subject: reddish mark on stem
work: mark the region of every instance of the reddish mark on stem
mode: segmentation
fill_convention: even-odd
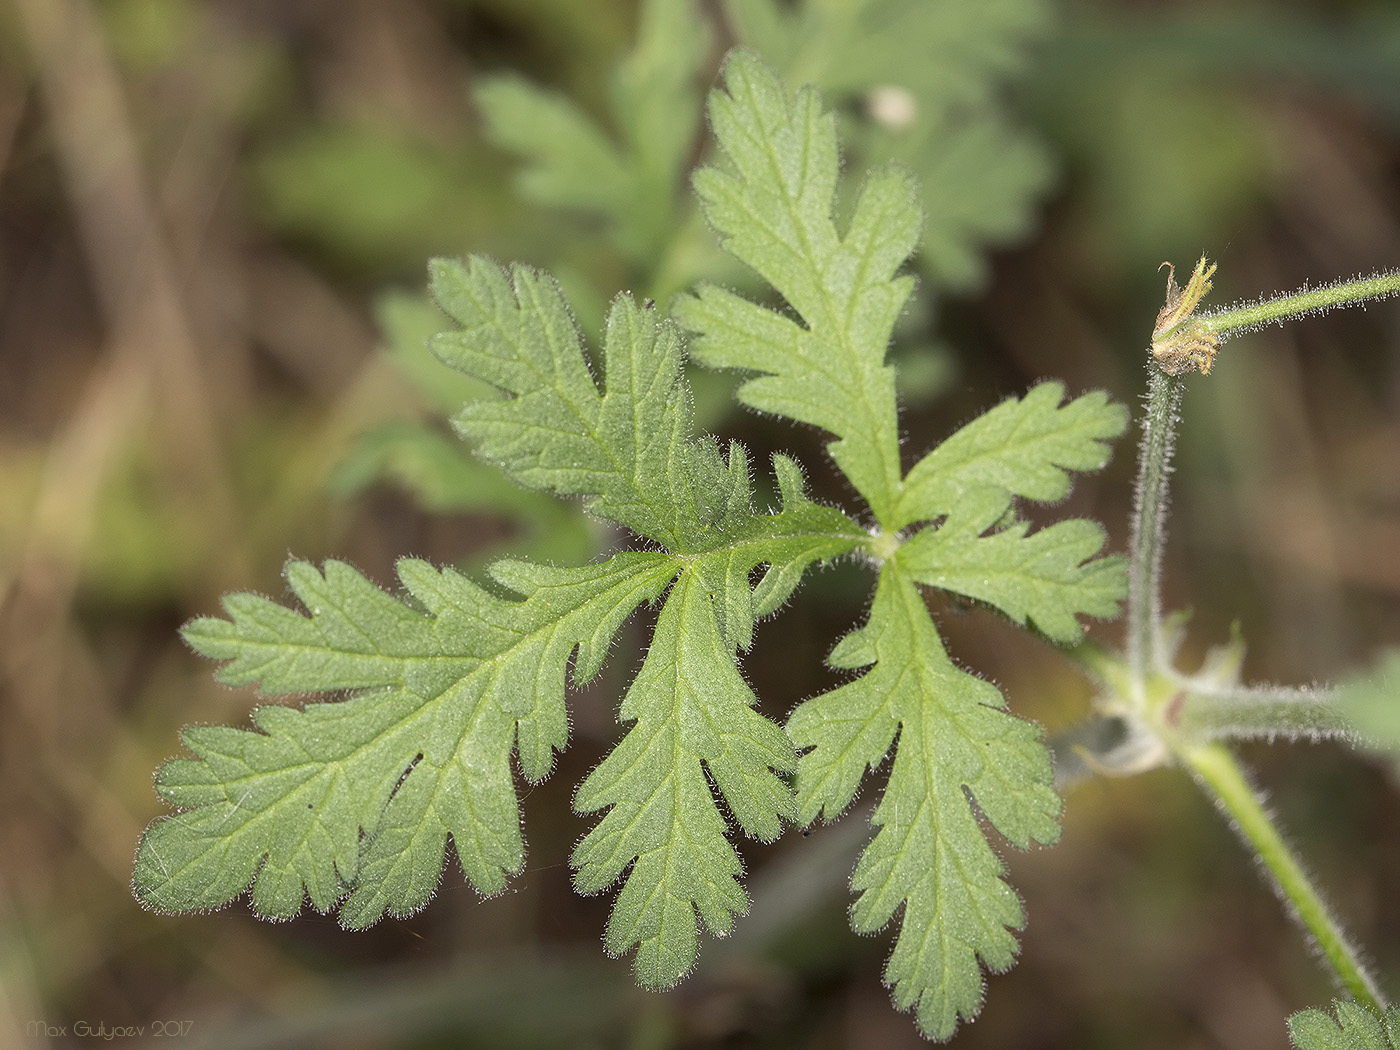
[[[1165,724],[1174,727],[1178,727],[1181,709],[1186,701],[1186,693],[1179,691],[1173,695],[1164,710],[1163,720]]]

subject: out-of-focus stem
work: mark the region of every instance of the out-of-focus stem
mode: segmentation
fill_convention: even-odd
[[[1184,750],[1177,755],[1227,815],[1235,829],[1259,857],[1279,893],[1291,908],[1293,916],[1315,941],[1321,954],[1329,963],[1341,987],[1357,1001],[1380,1012],[1385,1006],[1384,996],[1278,830],[1232,753],[1219,743]]]

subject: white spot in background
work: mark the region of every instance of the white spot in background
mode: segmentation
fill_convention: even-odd
[[[917,101],[911,92],[904,88],[890,85],[885,85],[872,88],[867,95],[865,101],[868,114],[876,122],[892,131],[902,131],[911,127],[918,115]]]

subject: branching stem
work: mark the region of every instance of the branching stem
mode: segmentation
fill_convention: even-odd
[[[1384,1007],[1383,996],[1245,776],[1232,752],[1212,736],[1345,735],[1348,730],[1324,692],[1233,687],[1231,682],[1195,682],[1173,670],[1175,642],[1165,639],[1161,626],[1160,573],[1172,453],[1186,371],[1209,373],[1222,339],[1261,325],[1400,293],[1400,270],[1275,298],[1213,314],[1195,314],[1196,305],[1209,289],[1214,268],[1202,257],[1183,291],[1169,278],[1166,304],[1154,329],[1145,416],[1142,422],[1136,500],[1131,534],[1126,666],[1120,676],[1102,669],[1114,661],[1098,658],[1098,674],[1118,697],[1103,708],[1108,715],[1120,715],[1160,743],[1159,761],[1169,752],[1187,769],[1227,816],[1244,841],[1257,853],[1276,889],[1334,971],[1339,985],[1360,1002],[1378,1010]]]

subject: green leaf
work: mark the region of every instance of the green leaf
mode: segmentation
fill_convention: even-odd
[[[624,160],[606,134],[568,98],[544,90],[515,74],[502,74],[483,79],[474,96],[486,120],[488,137],[498,146],[526,157],[530,163],[518,178],[521,194],[544,205],[619,216],[628,176]]]
[[[996,688],[954,666],[923,604],[919,582],[960,589],[1059,639],[1077,635],[1077,615],[1111,612],[1122,574],[1115,560],[1094,561],[1103,533],[1077,520],[1030,533],[1015,519],[1016,501],[1061,499],[1071,470],[1097,469],[1125,420],[1097,394],[1062,405],[1063,388],[1049,383],[969,424],[903,475],[889,338],[914,282],[897,273],[917,243],[920,218],[909,175],[888,168],[872,174],[837,228],[838,162],[833,119],[810,89],[789,97],[773,72],[742,51],[731,58],[709,111],[729,167],[703,170],[694,179],[709,219],[731,252],[780,292],[792,313],[768,310],[711,285],[676,307],[705,364],[749,373],[739,395],[750,405],[828,430],[832,458],[869,505],[872,530],[806,497],[797,463],[774,456],[780,508],[756,514],[747,452],[694,434],[679,328],[624,294],[612,302],[599,351],[590,355],[555,280],[521,266],[507,272],[482,258],[432,263],[432,294],[459,327],[433,339],[439,358],[493,389],[455,417],[483,459],[532,492],[580,497],[587,510],[633,533],[642,547],[578,569],[499,561],[488,571],[505,594],[415,560],[399,563],[405,598],[390,597],[345,565],[292,563],[287,577],[306,614],[248,594],[226,599],[227,619],[196,619],[185,636],[233,685],[260,681],[267,692],[347,693],[340,702],[257,709],[255,731],[197,727],[185,735],[194,757],[165,765],[157,787],[182,812],[151,825],[139,848],[135,886],[142,901],[163,909],[217,907],[251,886],[254,909],[268,918],[294,915],[305,899],[356,927],[422,906],[438,882],[449,836],[478,891],[497,892],[524,861],[511,754],[528,780],[542,779],[567,737],[566,686],[594,677],[621,622],[643,601],[660,605],[645,659],[620,704],[626,734],[576,790],[578,812],[601,814],[571,858],[581,892],[620,886],[605,941],[613,955],[636,949],[635,973],[649,988],[674,984],[695,964],[701,925],[723,934],[747,904],[731,830],[771,840],[785,819],[840,815],[869,771],[895,749],[888,785],[872,819],[878,830],[854,873],[853,926],[868,933],[903,915],[885,978],[928,1035],[944,1037],[979,1008],[984,970],[1010,966],[1023,913],[979,820],[1021,848],[1059,835],[1049,759],[1034,727],[1009,715]],[[869,619],[834,648],[830,664],[864,674],[798,706],[784,731],[762,716],[739,667],[759,620],[784,604],[810,565],[857,551],[881,566]],[[663,117],[645,108],[669,43],[628,73],[638,128]],[[688,5],[657,0],[643,18],[692,12]],[[582,126],[556,114],[561,142]]]
[[[778,514],[757,518],[725,547],[688,559],[667,596],[642,667],[623,700],[619,716],[636,724],[579,788],[574,807],[582,813],[609,811],[574,851],[575,884],[582,893],[600,892],[627,873],[608,926],[606,949],[615,956],[638,946],[633,968],[639,982],[650,989],[672,986],[691,969],[698,949],[697,915],[714,933],[728,932],[733,916],[747,909],[747,898],[737,882],[742,866],[714,800],[712,782],[745,834],[766,841],[776,837],[794,808],[790,788],[774,774],[795,769],[796,755],[783,731],[751,708],[756,699],[738,670],[734,654],[751,643],[754,617],[777,609],[811,561],[834,558],[858,545],[864,533],[837,512],[803,498],[797,466],[783,457],[774,457],[784,505]],[[749,576],[759,563],[769,566],[751,593]]]
[[[609,924],[607,948],[616,955],[636,946],[635,973],[648,988],[672,985],[693,965],[698,945],[697,917],[715,932],[724,932],[747,901],[736,880],[741,867],[716,804],[712,782],[746,835],[772,839],[792,808],[790,790],[774,773],[792,770],[796,757],[781,730],[751,709],[755,699],[739,673],[735,656],[752,642],[754,618],[778,608],[809,564],[843,554],[866,540],[863,531],[838,512],[805,499],[797,466],[782,456],[774,459],[783,505],[777,515],[753,515],[746,455],[733,444],[726,460],[712,441],[691,439],[678,332],[626,297],[618,297],[609,316],[602,355],[605,388],[599,393],[560,295],[552,282],[517,267],[509,281],[495,266],[475,259],[463,264],[435,263],[434,295],[464,331],[438,337],[442,357],[512,394],[509,400],[468,405],[458,417],[459,428],[478,439],[482,451],[524,484],[587,495],[591,509],[685,557],[660,613],[645,663],[623,701],[621,717],[636,724],[579,789],[575,807],[581,812],[609,811],[575,851],[576,883],[584,893],[602,890],[627,873]],[[755,588],[749,576],[759,565],[768,565]]]
[[[380,424],[359,435],[336,467],[329,481],[332,492],[349,498],[376,483],[388,482],[407,489],[420,507],[431,512],[492,514],[507,518],[515,530],[508,536],[513,554],[544,561],[569,563],[587,560],[602,548],[601,528],[574,505],[548,494],[521,488],[493,466],[475,457],[470,449],[439,424],[400,420]],[[375,314],[385,341],[384,355],[427,401],[446,414],[458,410],[464,402],[492,396],[491,385],[448,366],[429,350],[429,341],[442,327],[443,314],[426,295],[392,292],[379,296]],[[481,565],[500,556],[499,543],[473,550],[468,564]]]
[[[1051,186],[1054,166],[1044,147],[989,103],[970,116],[964,112],[951,112],[938,119],[923,112],[914,126],[902,132],[870,128],[859,138],[860,150],[873,164],[894,162],[907,165],[918,177],[921,200],[925,201],[926,218],[918,265],[939,291],[962,291],[985,284],[988,248],[1014,243],[1034,229],[1037,202]]]
[[[317,910],[328,911],[353,887],[341,917],[347,926],[369,926],[386,910],[400,916],[423,906],[436,886],[449,834],[470,882],[483,894],[498,892],[523,863],[523,843],[509,760],[515,746],[526,778],[541,780],[567,737],[564,693],[566,664],[577,650],[573,681],[583,683],[597,673],[611,637],[633,608],[661,593],[675,570],[660,554],[624,553],[600,565],[561,570],[503,561],[493,568],[498,581],[527,596],[522,602],[495,597],[455,571],[404,559],[397,571],[414,605],[392,598],[344,563],[327,562],[323,575],[305,561],[288,564],[287,580],[309,616],[248,593],[225,598],[229,619],[200,618],[185,627],[184,637],[198,652],[226,662],[218,677],[232,686],[260,681],[266,693],[353,691],[350,699],[295,709],[266,705],[254,713],[257,732],[202,726],[186,730],[184,741],[197,759],[167,762],[156,779],[160,795],[186,812],[154,822],[141,842],[133,883],[142,902],[167,911],[219,907],[253,884],[252,907],[266,918],[287,918],[299,911],[306,895]]]
[[[631,259],[652,263],[676,228],[683,173],[698,131],[700,108],[698,76],[708,50],[709,33],[692,0],[648,0],[642,6],[637,47],[621,65],[610,88],[611,113],[616,135],[602,128],[567,99],[514,76],[487,77],[477,89],[475,98],[486,119],[488,136],[498,145],[527,159],[519,181],[521,193],[538,203],[602,216],[609,221],[619,246]]]
[[[1083,635],[1077,616],[1115,617],[1127,592],[1126,563],[1119,557],[1094,559],[1106,540],[1101,526],[1082,519],[1063,521],[1028,536],[1026,523],[1004,524],[1018,497],[1046,503],[1064,499],[1071,487],[1070,470],[1085,472],[1100,469],[1110,457],[1107,441],[1123,433],[1128,413],[1096,390],[1063,405],[1064,387],[1056,381],[1038,384],[1021,399],[1010,398],[962,428],[926,455],[908,472],[895,520],[901,526],[937,519],[939,524],[920,529],[899,552],[899,561],[915,580],[992,604],[1021,625],[1030,622],[1052,640],[1071,644]]]
[[[745,706],[753,701],[738,675],[734,653],[752,639],[754,615],[773,611],[810,562],[837,556],[858,543],[862,532],[837,512],[802,498],[795,464],[775,461],[786,503],[778,513],[753,518],[725,544],[700,557],[681,559],[659,552],[624,552],[599,565],[563,570],[504,560],[490,569],[497,582],[526,597],[522,602],[496,597],[453,570],[405,559],[398,571],[413,604],[393,598],[341,563],[328,562],[323,575],[306,563],[292,562],[286,576],[309,617],[252,594],[231,595],[224,601],[230,619],[197,618],[183,632],[197,652],[226,662],[218,677],[232,686],[260,682],[266,693],[352,691],[350,699],[296,710],[269,705],[254,713],[258,732],[206,727],[188,730],[184,741],[197,758],[168,762],[157,778],[160,795],[187,812],[153,823],[139,847],[134,885],[142,902],[167,911],[219,907],[253,884],[252,905],[262,917],[285,918],[298,912],[306,896],[322,912],[344,900],[341,922],[356,928],[422,907],[437,883],[449,834],[471,884],[484,894],[498,892],[523,863],[523,844],[509,761],[514,746],[527,779],[541,780],[566,741],[565,670],[572,655],[574,684],[595,676],[619,625],[638,604],[655,599],[680,572],[661,614],[651,653],[677,653],[670,716],[656,714],[644,727],[693,739],[691,695],[723,726],[725,747],[673,755],[674,778],[695,777],[701,759],[746,832],[771,839],[791,805],[787,788],[757,763],[770,756],[779,771],[792,767],[792,751],[778,728]],[[656,671],[655,656],[630,693],[664,706],[665,668]],[[724,828],[713,797],[690,794],[686,818]],[[733,881],[721,849],[695,877]],[[753,601],[748,575],[766,563],[758,601]],[[628,876],[633,895],[646,890],[646,866]],[[710,903],[696,901],[712,928],[723,929]],[[692,691],[719,683],[730,691],[717,699]],[[618,929],[631,918],[626,895],[618,904]],[[589,811],[615,801],[595,792]],[[671,914],[666,936],[678,936]]]
[[[248,179],[264,218],[273,228],[300,241],[311,240],[344,266],[369,267],[377,273],[401,273],[406,265],[417,266],[427,254],[499,237],[510,225],[511,199],[494,166],[484,164],[484,152],[445,144],[392,120],[321,123],[278,137],[254,153]]]
[[[674,551],[703,542],[703,535],[750,514],[747,469],[732,453],[727,466],[713,442],[689,440],[689,402],[681,376],[681,339],[673,324],[657,320],[654,309],[638,307],[629,296],[618,296],[609,312],[603,357],[607,391],[600,393],[585,359],[573,319],[557,285],[549,277],[519,266],[508,276],[491,262],[475,257],[466,261],[434,260],[431,287],[440,305],[463,329],[438,335],[433,348],[451,365],[482,378],[511,395],[507,400],[470,402],[455,419],[458,429],[478,443],[479,453],[525,486],[588,496],[588,509]]]
[[[740,826],[751,836],[768,842],[780,834],[780,818],[793,815],[792,792],[774,773],[794,771],[797,757],[783,731],[751,709],[756,700],[735,665],[715,613],[716,566],[711,561],[682,572],[664,606],[645,662],[622,703],[621,718],[637,722],[619,745],[579,788],[574,805],[582,814],[612,808],[574,851],[575,884],[582,893],[595,892],[612,884],[630,867],[608,927],[607,949],[616,956],[639,944],[634,967],[639,982],[651,989],[672,986],[691,968],[697,953],[696,914],[716,933],[729,932],[732,916],[747,909],[747,898],[736,880],[743,868],[712,797],[711,777]]]
[[[1039,502],[1054,502],[1065,498],[1071,487],[1068,471],[1092,472],[1105,466],[1112,452],[1107,442],[1123,433],[1128,421],[1125,407],[1109,403],[1103,391],[1091,391],[1061,406],[1064,386],[1056,381],[1038,384],[1021,399],[1010,398],[960,429],[919,461],[908,473],[893,524],[899,527],[953,513],[981,532],[1009,511],[1016,495]]]
[[[594,379],[567,306],[553,280],[519,267],[509,275],[485,260],[433,263],[433,293],[462,328],[434,340],[442,359],[509,395],[466,405],[457,422],[509,475],[535,489],[581,495],[595,512],[630,528],[654,547],[574,570],[498,561],[489,572],[520,599],[489,593],[458,573],[407,560],[399,565],[408,600],[391,598],[345,565],[290,565],[287,578],[310,616],[248,594],[226,599],[229,620],[196,619],[185,635],[198,652],[227,662],[219,676],[232,685],[260,681],[266,692],[352,692],[343,702],[257,710],[257,732],[194,728],[185,737],[196,758],[168,763],[157,782],[164,799],[187,811],[151,826],[140,848],[135,888],[145,903],[172,910],[219,906],[252,885],[253,907],[267,918],[293,915],[306,897],[356,928],[421,907],[437,884],[449,835],[470,881],[482,893],[497,892],[524,861],[510,762],[513,748],[527,779],[540,780],[566,741],[565,673],[571,659],[576,684],[595,676],[616,628],[637,605],[666,593],[646,661],[623,703],[622,717],[637,724],[578,792],[580,812],[608,811],[576,854],[580,887],[598,891],[628,872],[609,927],[612,952],[638,945],[637,974],[656,987],[677,981],[696,957],[699,919],[721,932],[746,904],[715,788],[745,834],[772,839],[794,806],[782,774],[795,768],[795,752],[780,728],[757,713],[736,661],[753,640],[755,619],[778,609],[811,563],[843,555],[868,537],[840,512],[807,500],[796,463],[773,457],[782,506],[766,515],[753,512],[747,453],[691,434],[678,330],[624,295],[612,304],[602,351],[603,385]]]
[[[1121,557],[1094,559],[1107,536],[1097,523],[1082,519],[1064,520],[1030,535],[1024,521],[985,535],[957,525],[952,517],[947,525],[922,529],[898,551],[899,564],[918,582],[939,587],[993,605],[1021,626],[1031,622],[1052,641],[1074,643],[1084,633],[1077,616],[1115,617],[1126,594],[1126,564]]]
[[[756,519],[724,548],[690,559],[668,594],[642,668],[621,703],[621,719],[636,722],[616,749],[590,774],[576,793],[575,808],[582,813],[609,811],[576,848],[571,859],[579,892],[599,892],[626,875],[607,930],[606,947],[615,956],[638,946],[633,968],[639,982],[650,989],[674,986],[693,966],[698,948],[697,915],[715,933],[729,932],[733,916],[747,910],[747,898],[737,881],[743,867],[714,801],[712,783],[745,834],[766,841],[776,838],[795,808],[790,788],[774,774],[796,769],[796,754],[784,732],[752,709],[756,699],[737,668],[733,654],[751,644],[754,618],[774,611],[790,595],[808,564],[846,554],[865,534],[837,511],[812,503],[802,495],[800,473],[794,461],[778,456],[773,460],[784,504],[778,514]],[[751,593],[749,574],[760,563],[768,567]]]
[[[816,84],[830,99],[841,99],[875,84],[904,83],[922,99],[943,109],[983,101],[996,90],[996,78],[1023,65],[1025,47],[1045,30],[1052,12],[1042,0],[988,0],[975,6],[956,3],[930,3],[925,0],[809,0],[804,4],[784,5],[777,0],[725,0],[726,15],[744,39],[792,81]]]
[[[822,427],[839,438],[828,447],[834,460],[884,523],[894,508],[901,477],[893,370],[884,362],[892,329],[913,288],[911,278],[894,276],[917,243],[920,215],[908,175],[895,170],[878,171],[866,181],[845,232],[838,231],[833,218],[838,162],[834,120],[813,90],[803,89],[791,100],[776,76],[753,55],[736,50],[725,64],[726,92],[711,93],[711,125],[734,170],[702,169],[693,178],[707,217],[721,236],[725,248],[767,280],[802,319],[802,324],[714,286],[702,286],[696,296],[679,298],[672,312],[679,322],[699,335],[691,347],[696,359],[707,367],[763,373],[740,386],[738,397],[751,407]]]
[[[1388,1007],[1382,1016],[1353,1001],[1335,1000],[1334,1004],[1335,1020],[1322,1010],[1310,1009],[1294,1014],[1288,1021],[1290,1040],[1298,1050],[1400,1050],[1400,1008]]]
[[[796,783],[800,822],[836,818],[850,804],[867,769],[880,765],[898,735],[898,748],[887,786],[871,821],[880,830],[859,860],[851,885],[860,894],[852,911],[852,925],[859,933],[880,930],[903,908],[899,935],[884,976],[900,1009],[916,1008],[919,1028],[931,1038],[948,1039],[961,1018],[974,1018],[982,1002],[982,966],[998,972],[1013,964],[1017,945],[1010,931],[1023,925],[1022,908],[979,824],[977,811],[1014,846],[1057,840],[1060,800],[1053,790],[1051,762],[1034,727],[1007,714],[997,689],[951,664],[917,589],[893,567],[883,570],[867,624],[842,640],[829,659],[835,667],[871,669],[855,681],[800,704],[786,726],[798,748],[811,748],[802,758]]]
[[[1035,728],[1005,713],[995,688],[957,669],[947,656],[915,586],[921,581],[964,591],[1063,641],[1079,637],[1078,614],[1112,615],[1126,588],[1121,560],[1091,560],[1104,541],[1093,522],[1065,522],[1028,536],[1024,524],[1005,525],[1017,498],[1054,501],[1069,492],[1068,470],[1098,469],[1108,459],[1106,440],[1124,430],[1126,414],[1093,393],[1062,407],[1063,387],[1048,383],[995,409],[948,439],[902,477],[893,378],[884,360],[893,324],[911,289],[910,279],[895,275],[916,241],[919,217],[907,176],[889,169],[869,176],[843,234],[832,219],[839,167],[832,119],[811,89],[790,98],[774,75],[752,56],[737,51],[725,66],[726,92],[711,95],[711,121],[732,169],[704,169],[694,178],[708,217],[729,250],[779,290],[799,320],[708,285],[673,308],[678,321],[698,334],[694,355],[705,365],[760,373],[740,386],[739,398],[756,408],[822,427],[838,436],[829,451],[882,526],[866,549],[884,562],[868,624],[839,643],[828,662],[845,669],[874,665],[861,679],[800,704],[787,726],[802,754],[797,779],[800,821],[842,813],[864,777],[899,740],[888,787],[875,815],[879,831],[856,870],[853,927],[864,933],[883,927],[902,907],[903,925],[885,975],[900,1007],[916,1006],[922,1031],[941,1039],[980,1008],[983,968],[1004,969],[1013,962],[1021,910],[968,800],[1013,844],[1052,841],[1058,834],[1050,760]],[[897,530],[920,521],[931,523],[907,541]]]

